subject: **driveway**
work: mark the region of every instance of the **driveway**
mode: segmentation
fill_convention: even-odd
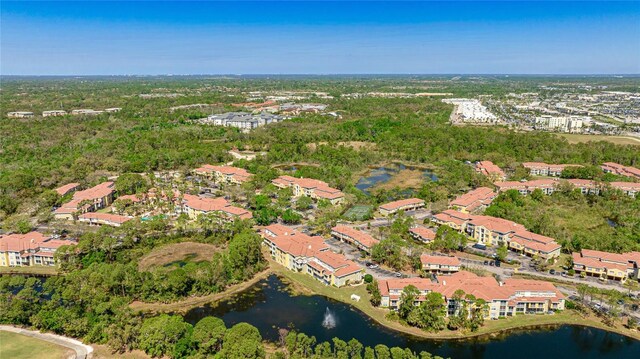
[[[6,325],[0,325],[0,330],[6,331],[28,336],[72,349],[76,352],[76,359],[92,358],[93,348],[90,346],[84,344],[78,340],[53,334],[29,330]]]

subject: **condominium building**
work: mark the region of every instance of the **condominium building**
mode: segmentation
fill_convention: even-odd
[[[475,170],[480,173],[484,175],[493,181],[504,181],[506,178],[506,174],[496,165],[490,161],[478,161],[475,165]]]
[[[262,229],[260,233],[264,240],[262,244],[268,247],[272,258],[278,263],[293,271],[304,273],[327,285],[339,287],[362,282],[364,269],[342,255],[330,251],[329,246],[325,244],[322,238],[318,236],[313,237],[296,231],[292,228],[277,224],[272,224]]]
[[[123,216],[114,214],[107,213],[91,212],[79,214],[78,219],[81,222],[87,223],[90,225],[94,225],[98,226],[105,225],[116,227],[119,227],[126,222],[132,219],[132,217]]]
[[[630,166],[626,166],[616,163],[610,162],[606,162],[601,165],[602,170],[607,173],[612,173],[618,175],[625,176],[633,178],[640,179],[640,169],[635,168]]]
[[[17,111],[15,112],[8,112],[7,115],[8,118],[29,118],[34,117],[34,113],[33,112],[21,111]]]
[[[425,207],[425,201],[421,199],[415,198],[408,198],[410,199],[405,199],[391,202],[384,204],[379,207],[379,210],[382,215],[387,216],[396,213],[400,211],[410,211],[419,209]]]
[[[305,196],[320,200],[326,200],[333,204],[341,204],[344,200],[344,193],[337,189],[330,187],[326,182],[314,179],[306,178],[300,178],[284,175],[273,180],[272,183],[279,188],[292,188],[294,197]]]
[[[420,258],[422,269],[425,273],[434,274],[450,274],[458,272],[460,269],[461,263],[459,259],[454,256],[450,256],[434,255],[422,254]]]
[[[444,278],[439,278],[439,282],[433,282],[429,279],[423,278],[387,279],[380,280],[378,284],[382,298],[381,306],[397,310],[401,303],[403,290],[410,285],[418,289],[419,295],[415,298],[414,305],[418,305],[426,299],[427,294],[434,292],[440,293],[444,297],[448,315],[453,315],[458,311],[459,301],[464,299],[455,299],[456,292],[460,290],[486,302],[488,307],[484,313],[485,318],[495,319],[512,316],[519,314],[544,313],[553,310],[564,310],[565,297],[552,283],[525,279],[508,279],[503,282],[498,282],[492,277],[480,277],[470,272],[461,271]]]
[[[574,269],[577,273],[600,278],[624,282],[630,278],[639,280],[640,260],[640,252],[614,253],[592,250],[583,249],[580,253],[573,253],[572,256],[574,265]]]
[[[338,225],[333,227],[331,231],[331,235],[335,238],[340,240],[351,244],[357,248],[367,253],[370,253],[371,249],[375,244],[379,243],[379,241],[375,239],[369,234],[344,225]]]
[[[76,191],[80,186],[80,184],[78,183],[70,183],[65,185],[64,185],[57,188],[55,190],[60,196],[64,196],[69,193]]]
[[[91,109],[76,109],[71,111],[71,115],[98,115],[104,113],[104,111],[95,110]]]
[[[240,129],[246,131],[262,126],[283,121],[284,117],[265,112],[257,114],[253,114],[245,112],[229,112],[229,113],[210,115],[203,122],[215,125],[227,127],[235,127]]]
[[[509,190],[517,190],[521,195],[525,196],[530,194],[536,189],[540,189],[544,194],[551,195],[555,190],[557,186],[558,182],[556,179],[537,179],[539,180],[524,181],[520,182],[518,181],[514,181],[496,182],[495,185],[500,193]]]
[[[628,196],[634,198],[636,198],[640,192],[640,183],[628,182],[612,182],[608,184],[613,188],[621,191]]]
[[[584,125],[585,121],[589,119],[589,118],[573,116],[560,117],[547,115],[542,115],[544,116],[537,117],[535,121],[535,128],[550,131],[554,131],[572,133],[578,133],[582,132]]]
[[[566,167],[581,167],[583,166],[572,164],[549,164],[541,162],[525,162],[521,164],[528,170],[531,175],[540,176],[546,176],[559,177]]]
[[[43,111],[42,114],[43,117],[50,117],[59,116],[63,116],[67,114],[67,112],[63,110],[52,110],[48,111]]]
[[[225,199],[221,197],[217,198],[207,198],[186,194],[183,197],[183,212],[187,214],[192,220],[202,214],[213,213],[218,213],[231,220],[238,219],[252,219],[252,213],[245,209],[233,206]]]
[[[460,196],[450,202],[449,207],[465,213],[483,210],[497,197],[497,193],[491,189],[486,187],[479,187]]]
[[[518,231],[526,231],[526,229],[523,225],[504,219],[495,217],[480,215],[473,215],[466,224],[465,229],[467,233],[479,243],[487,245],[498,246],[506,245],[509,241],[509,236]]]
[[[54,254],[58,248],[64,245],[73,245],[77,243],[69,240],[54,239],[37,232],[30,232],[26,234],[18,234],[0,235],[0,266],[7,267],[34,266],[51,266],[55,265]]]
[[[425,243],[429,243],[435,240],[436,234],[436,233],[433,229],[424,227],[422,226],[418,226],[414,227],[409,230],[411,236],[415,239],[421,242]]]
[[[433,222],[439,225],[446,225],[452,228],[461,232],[466,232],[466,225],[468,221],[472,218],[472,215],[465,213],[453,210],[446,210],[442,212],[434,215],[432,217]]]
[[[213,179],[218,183],[241,184],[248,181],[252,176],[249,172],[244,169],[230,166],[214,166],[206,164],[201,167],[194,170],[195,174],[207,177]]]
[[[113,202],[115,191],[115,186],[113,182],[107,181],[109,182],[104,182],[91,188],[75,192],[73,196],[72,200],[62,205],[54,211],[54,217],[62,219],[73,219],[73,215],[76,213],[83,213],[96,211],[109,205]]]

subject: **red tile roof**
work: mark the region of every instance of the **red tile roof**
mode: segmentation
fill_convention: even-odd
[[[436,233],[432,229],[420,226],[413,228],[410,229],[410,232],[418,236],[423,239],[430,241],[435,239]]]
[[[106,221],[121,224],[127,222],[133,218],[114,214],[94,212],[90,212],[79,215],[79,219],[93,220]]]
[[[430,265],[434,264],[437,265],[456,266],[460,266],[461,262],[457,257],[441,256],[424,254],[420,256],[421,263],[424,265]]]
[[[481,206],[490,204],[497,195],[492,189],[485,187],[480,187],[458,197],[454,200],[450,202],[450,205],[455,206],[463,207],[470,211],[475,209]]]
[[[410,199],[405,199],[391,202],[384,204],[380,206],[380,209],[382,209],[390,211],[399,209],[405,206],[417,206],[424,205],[424,200],[416,198],[408,198]]]
[[[370,248],[376,244],[380,242],[374,238],[370,235],[364,232],[360,231],[348,226],[342,225],[338,225],[334,227],[333,226],[332,231],[333,231],[343,235],[351,238],[359,243],[365,247]]]
[[[59,195],[63,196],[72,191],[76,189],[81,185],[78,183],[70,183],[65,185],[64,185],[55,189],[55,190]]]
[[[476,171],[477,171],[486,176],[495,176],[504,177],[506,176],[504,172],[496,165],[493,162],[489,161],[480,161],[476,163]]]

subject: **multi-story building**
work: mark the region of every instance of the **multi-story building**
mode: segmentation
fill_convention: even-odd
[[[13,234],[0,236],[0,266],[8,267],[29,266],[51,266],[55,265],[54,253],[60,247],[64,245],[73,245],[77,242],[66,240],[54,239],[37,232],[30,232],[26,234]]]
[[[55,190],[60,196],[64,196],[69,193],[76,191],[80,186],[80,184],[78,183],[70,183],[65,185],[64,185],[57,188]]]
[[[537,117],[535,121],[535,129],[541,129],[551,131],[565,132],[570,133],[578,133],[582,132],[585,120],[589,118],[573,116],[560,117],[547,115],[542,115],[544,116]]]
[[[436,233],[433,229],[424,227],[422,226],[418,226],[414,227],[409,230],[411,236],[415,239],[424,243],[428,243],[432,242],[435,238],[436,237]]]
[[[362,282],[364,270],[359,265],[340,254],[331,252],[321,237],[316,236],[312,237],[288,227],[278,224],[272,224],[262,229],[260,233],[264,240],[262,244],[268,247],[272,258],[277,262],[290,270],[307,274],[327,285],[339,287]]]
[[[284,117],[265,112],[257,114],[253,114],[245,112],[230,112],[228,113],[211,115],[206,118],[205,123],[209,123],[220,126],[229,127],[235,127],[245,131],[248,131],[255,128],[273,123],[279,122],[285,119]]]
[[[405,199],[391,202],[384,204],[379,207],[379,210],[382,215],[387,216],[396,213],[400,211],[410,211],[419,209],[425,207],[425,201],[421,199],[415,198],[408,198],[410,199]]]
[[[460,269],[461,264],[460,260],[456,257],[452,256],[432,255],[424,254],[420,256],[420,260],[422,265],[422,269],[425,273],[436,274],[450,274],[458,272]]]
[[[490,161],[478,161],[475,165],[475,170],[480,173],[484,175],[493,181],[504,181],[506,178],[506,174],[496,165]]]
[[[469,214],[453,210],[446,210],[442,212],[437,214],[432,217],[433,222],[439,225],[446,225],[452,228],[461,232],[466,232],[466,224],[473,216]]]
[[[606,162],[601,165],[602,170],[607,173],[612,173],[618,175],[625,176],[633,178],[640,179],[640,169],[635,168],[630,166],[626,166],[616,163],[610,162]]]
[[[580,253],[573,253],[574,270],[580,274],[623,282],[630,278],[639,280],[640,258],[640,252],[614,253],[583,249]]]
[[[76,109],[71,111],[71,115],[98,115],[104,113],[104,111],[95,110],[91,109]]]
[[[552,258],[556,258],[560,256],[561,246],[552,238],[544,236],[527,231],[516,231],[510,236],[508,245],[510,250],[532,257],[538,257],[544,260],[547,260]]]
[[[252,175],[244,169],[230,166],[214,166],[206,164],[201,167],[194,170],[195,174],[204,176],[213,179],[219,183],[242,184],[250,179]]]
[[[419,295],[415,298],[414,305],[419,305],[431,291],[439,293],[444,297],[447,308],[447,315],[455,314],[459,305],[459,301],[466,300],[464,294],[462,299],[456,299],[456,292],[460,290],[486,302],[488,307],[484,313],[486,318],[495,319],[523,314],[544,313],[557,310],[564,310],[565,301],[564,296],[552,283],[525,279],[508,279],[503,282],[498,282],[492,277],[480,277],[470,272],[461,271],[435,282],[425,278],[388,279],[380,280],[378,284],[382,297],[381,306],[397,309],[401,303],[403,289],[410,285],[418,289]]]
[[[184,194],[183,197],[183,212],[187,214],[191,219],[197,218],[200,214],[204,214],[216,212],[222,214],[227,218],[232,220],[237,219],[252,219],[252,213],[245,209],[233,206],[225,199],[221,197],[213,199],[214,198],[207,198],[199,197],[194,195]]]
[[[450,202],[449,207],[465,213],[483,210],[494,200],[497,195],[498,194],[491,189],[486,187],[480,187],[460,196]]]
[[[54,217],[62,219],[73,219],[73,215],[77,213],[84,213],[96,211],[109,205],[113,202],[115,191],[115,187],[114,183],[109,181],[110,182],[104,182],[91,188],[75,192],[71,201],[64,204],[54,211]]]
[[[583,166],[572,164],[550,164],[539,162],[525,162],[521,164],[527,169],[528,169],[531,175],[539,176],[543,176],[560,177],[565,168],[570,167],[581,167]]]
[[[79,214],[78,219],[81,222],[87,223],[90,225],[94,225],[98,226],[103,225],[107,225],[115,227],[119,227],[126,222],[132,219],[132,217],[123,216],[114,214],[107,213],[91,212]]]
[[[320,200],[320,199],[329,201],[332,204],[338,204],[344,202],[344,193],[337,189],[330,187],[326,182],[314,179],[306,178],[300,178],[284,175],[273,180],[272,182],[276,187],[283,188],[292,188],[294,197],[305,196]]]
[[[331,231],[331,235],[336,238],[345,242],[349,243],[353,245],[357,248],[367,253],[370,253],[371,247],[380,242],[375,239],[369,234],[344,225],[338,225],[333,227]]]
[[[634,198],[640,193],[640,183],[628,182],[611,182],[610,184],[611,188],[617,189],[621,191],[628,196]]]
[[[474,215],[466,224],[465,229],[467,233],[479,243],[487,245],[498,246],[507,245],[512,234],[517,231],[526,231],[526,228],[520,224],[504,219],[495,217],[480,215],[476,216]]]
[[[536,189],[540,189],[544,194],[551,195],[555,191],[558,181],[555,179],[540,179],[536,180],[526,181],[520,182],[516,181],[496,182],[495,185],[500,193],[509,190],[517,190],[521,194],[525,196],[530,194]]]
[[[48,111],[43,111],[42,114],[43,117],[50,117],[59,116],[63,116],[67,114],[67,112],[63,110],[52,110]]]
[[[21,111],[17,111],[15,112],[11,112],[7,113],[7,117],[10,118],[30,118],[34,117],[34,113],[33,112]]]

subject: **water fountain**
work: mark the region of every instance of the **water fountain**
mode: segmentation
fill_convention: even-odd
[[[337,323],[336,320],[335,314],[327,307],[325,312],[324,317],[322,324],[323,327],[327,329],[331,329],[335,327]]]

